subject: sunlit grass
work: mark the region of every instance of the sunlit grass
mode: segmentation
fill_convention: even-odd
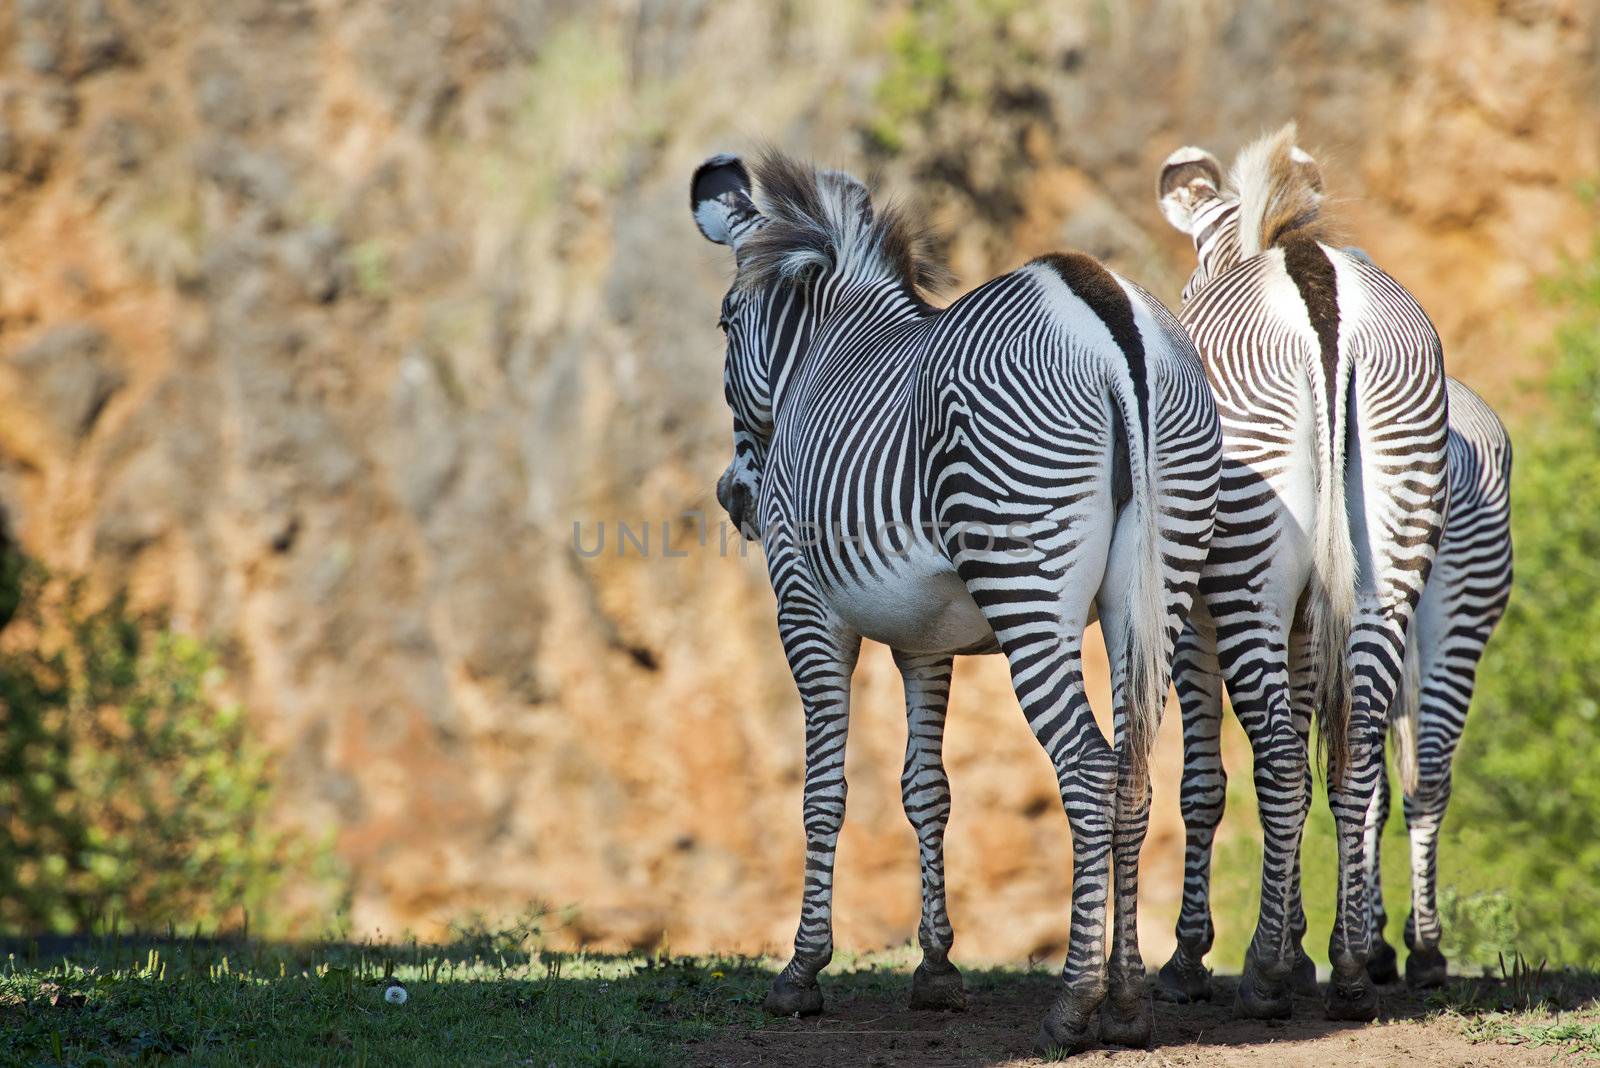
[[[467,930],[445,945],[323,942],[296,944],[234,939],[111,937],[24,942],[0,950],[0,1064],[103,1066],[133,1065],[672,1065],[703,1061],[701,1042],[732,1041],[775,1026],[760,1006],[779,961],[767,958],[557,952],[541,948],[535,927]],[[1398,1013],[1456,1029],[1474,1041],[1545,1047],[1574,1054],[1600,1053],[1599,977],[1590,973],[1531,970],[1519,962],[1503,978],[1459,980],[1427,1001],[1399,996]],[[831,1006],[867,1005],[876,1020],[899,1015],[919,951],[905,946],[879,952],[838,954],[823,979]],[[977,1043],[997,1008],[1047,1004],[1056,982],[1054,961],[1027,968],[968,969],[964,975],[972,1006],[948,1025]],[[922,1022],[895,1019],[880,1026],[899,1029],[924,1027]],[[405,988],[403,1004],[385,1000],[392,984]],[[815,1027],[838,1028],[826,1018]]]
[[[111,940],[67,947],[63,953],[12,952],[0,973],[0,1062],[114,1066],[139,1063],[262,1065],[656,1064],[681,1062],[687,1043],[731,1025],[760,1026],[759,1004],[771,976],[770,963],[741,958],[654,958],[528,950],[495,935],[439,946],[333,943],[286,945],[246,942]],[[408,993],[403,1005],[390,1003],[383,995],[396,982]]]

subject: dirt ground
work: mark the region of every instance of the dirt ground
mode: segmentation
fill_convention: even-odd
[[[1072,1063],[1099,1066],[1308,1066],[1442,1068],[1544,1064],[1568,1060],[1561,1049],[1468,1040],[1459,1016],[1441,1015],[1439,999],[1410,993],[1402,987],[1385,987],[1380,1020],[1369,1025],[1325,1021],[1318,999],[1298,997],[1292,1020],[1267,1022],[1234,1019],[1232,1011],[1235,979],[1219,978],[1212,1003],[1184,1006],[1157,1003],[1155,1038],[1151,1050],[1097,1048],[1068,1059]],[[906,1010],[904,991],[867,992],[835,998],[822,1017],[776,1021],[759,1030],[731,1033],[691,1048],[690,1063],[726,1067],[763,1065],[900,1065],[955,1066],[1044,1064],[1031,1051],[1039,1020],[1054,995],[1056,977],[1042,973],[984,989],[981,981],[968,983],[969,1003],[965,1013],[949,1014]],[[1457,993],[1471,998],[1472,984],[1458,984]]]

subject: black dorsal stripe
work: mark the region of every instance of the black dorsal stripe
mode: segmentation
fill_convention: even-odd
[[[1315,240],[1308,236],[1291,234],[1280,241],[1285,256],[1285,269],[1295,284],[1307,309],[1309,320],[1317,335],[1325,381],[1327,424],[1331,432],[1336,423],[1339,316],[1336,270],[1326,253]]]
[[[1148,415],[1149,397],[1145,351],[1128,295],[1116,278],[1094,258],[1082,253],[1051,253],[1032,262],[1046,265],[1057,274],[1072,292],[1087,304],[1102,321],[1127,360],[1137,403],[1141,436],[1148,433],[1149,421]]]

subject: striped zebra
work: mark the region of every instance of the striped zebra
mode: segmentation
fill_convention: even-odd
[[[1510,514],[1511,443],[1492,407],[1465,385],[1451,378],[1448,383],[1449,425],[1447,472],[1449,483],[1448,512],[1438,554],[1408,637],[1405,684],[1389,715],[1410,842],[1412,910],[1402,933],[1408,949],[1405,978],[1412,987],[1439,986],[1446,978],[1447,962],[1439,948],[1441,926],[1436,903],[1438,834],[1450,797],[1453,756],[1461,737],[1481,655],[1508,602],[1512,577]],[[1376,942],[1368,970],[1377,982],[1397,981],[1396,952],[1381,936],[1388,922],[1382,895],[1378,846],[1390,805],[1388,777],[1382,776],[1367,822],[1370,897]]]
[[[1311,799],[1310,732],[1317,723],[1338,837],[1340,870],[1326,1009],[1332,1019],[1372,1019],[1378,996],[1367,969],[1372,943],[1366,823],[1378,815],[1385,718],[1404,682],[1407,639],[1444,527],[1447,440],[1445,379],[1438,335],[1417,302],[1366,257],[1327,244],[1320,173],[1313,159],[1295,146],[1292,124],[1242,150],[1226,188],[1216,158],[1198,149],[1183,148],[1168,158],[1159,179],[1159,199],[1168,221],[1194,239],[1198,261],[1181,316],[1206,364],[1223,423],[1224,457],[1216,530],[1192,623],[1178,644],[1174,670],[1181,703],[1196,729],[1186,735],[1186,821],[1195,826],[1185,896],[1199,898],[1206,880],[1213,811],[1220,815],[1223,781],[1198,752],[1212,746],[1223,681],[1251,744],[1264,840],[1260,913],[1239,986],[1237,1012],[1263,1019],[1290,1015],[1295,988],[1315,988],[1315,971],[1301,947],[1305,924],[1299,893],[1299,846]],[[1187,999],[1205,992],[1206,976],[1200,960],[1212,940],[1209,914],[1186,906],[1178,953],[1162,972],[1163,994]]]
[[[1412,912],[1405,925],[1406,981],[1415,988],[1438,986],[1446,976],[1446,961],[1439,949],[1441,930],[1436,901],[1438,832],[1449,800],[1453,756],[1463,730],[1480,656],[1509,599],[1511,580],[1509,489],[1511,449],[1504,427],[1484,400],[1460,382],[1448,378],[1449,427],[1447,445],[1448,506],[1444,532],[1408,640],[1402,688],[1388,715],[1411,846]],[[1185,888],[1177,929],[1178,949],[1158,974],[1157,997],[1180,1002],[1209,999],[1211,982],[1202,962],[1214,939],[1209,897],[1212,844],[1224,811],[1226,783],[1219,744],[1223,709],[1214,655],[1186,641],[1174,665],[1174,678],[1181,698],[1185,758],[1180,804],[1186,827]],[[1388,924],[1380,881],[1379,842],[1390,808],[1388,775],[1380,776],[1366,828],[1374,945],[1367,972],[1379,984],[1398,980],[1397,954],[1381,935]],[[1315,993],[1315,976],[1309,957],[1298,951],[1300,990]],[[1296,884],[1290,927],[1298,933],[1306,929]]]
[[[951,800],[940,748],[954,654],[1004,653],[1027,721],[1053,762],[1075,849],[1070,934],[1061,994],[1042,1022],[1041,1048],[1084,1047],[1097,1009],[1102,1041],[1147,1045],[1152,1017],[1136,935],[1137,862],[1148,819],[1147,754],[1166,694],[1171,652],[1188,613],[1212,528],[1221,440],[1215,410],[1193,345],[1161,303],[1082,254],[1044,256],[938,309],[921,294],[941,279],[919,231],[895,207],[877,208],[857,179],[769,153],[749,174],[737,156],[712,156],[691,177],[691,210],[704,236],[734,250],[735,275],[718,323],[726,335],[725,393],[733,414],[734,458],[718,483],[718,498],[735,525],[764,544],[783,645],[802,700],[805,724],[803,901],[793,957],[773,981],[765,1006],[772,1014],[818,1013],[824,1003],[817,976],[832,956],[831,900],[835,847],[845,808],[845,747],[851,675],[863,637],[890,645],[903,676],[909,728],[902,797],[921,852],[923,959],[912,979],[913,1006],[955,1009],[965,1004],[944,893],[943,841]],[[1113,661],[1115,747],[1096,726],[1084,689],[1080,653],[1084,629],[1098,610]],[[1107,897],[1115,887],[1111,958],[1107,964]]]

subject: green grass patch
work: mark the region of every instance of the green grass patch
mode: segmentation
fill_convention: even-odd
[[[1431,998],[1435,1016],[1452,1020],[1472,1042],[1550,1048],[1554,1053],[1580,1056],[1586,1061],[1600,1056],[1600,973],[1589,971],[1547,971],[1543,964],[1533,967],[1518,953],[1509,961],[1499,960],[1499,975],[1482,980],[1455,980]]]
[[[1569,1052],[1600,1056],[1600,1017],[1593,1013],[1575,1014],[1554,1013],[1536,1017],[1529,1014],[1493,1013],[1468,1022],[1463,1033],[1472,1041],[1538,1047],[1559,1047]]]
[[[133,1065],[599,1065],[603,1066],[695,1064],[700,1043],[788,1025],[765,1016],[761,1004],[780,961],[764,958],[558,952],[542,947],[538,922],[499,932],[476,927],[441,945],[325,941],[299,944],[238,939],[120,937],[64,938],[0,944],[0,1064],[99,1066]],[[867,954],[837,953],[823,980],[831,1006],[861,1000],[901,1005],[921,951],[906,946]],[[1045,1003],[1057,980],[1053,965],[1025,969],[971,968],[964,973],[968,994],[1002,1005],[1022,1000]],[[387,1001],[385,992],[396,982],[407,992],[403,1004]]]
[[[104,939],[11,951],[0,978],[0,1063],[94,1066],[159,1063],[177,1065],[651,1065],[683,1062],[690,1044],[726,1026],[761,1026],[760,1002],[772,973],[763,962],[747,959],[655,958],[528,950],[496,935],[439,946],[342,943],[280,944],[239,941]],[[396,1005],[384,996],[393,983],[402,984],[408,998]]]

